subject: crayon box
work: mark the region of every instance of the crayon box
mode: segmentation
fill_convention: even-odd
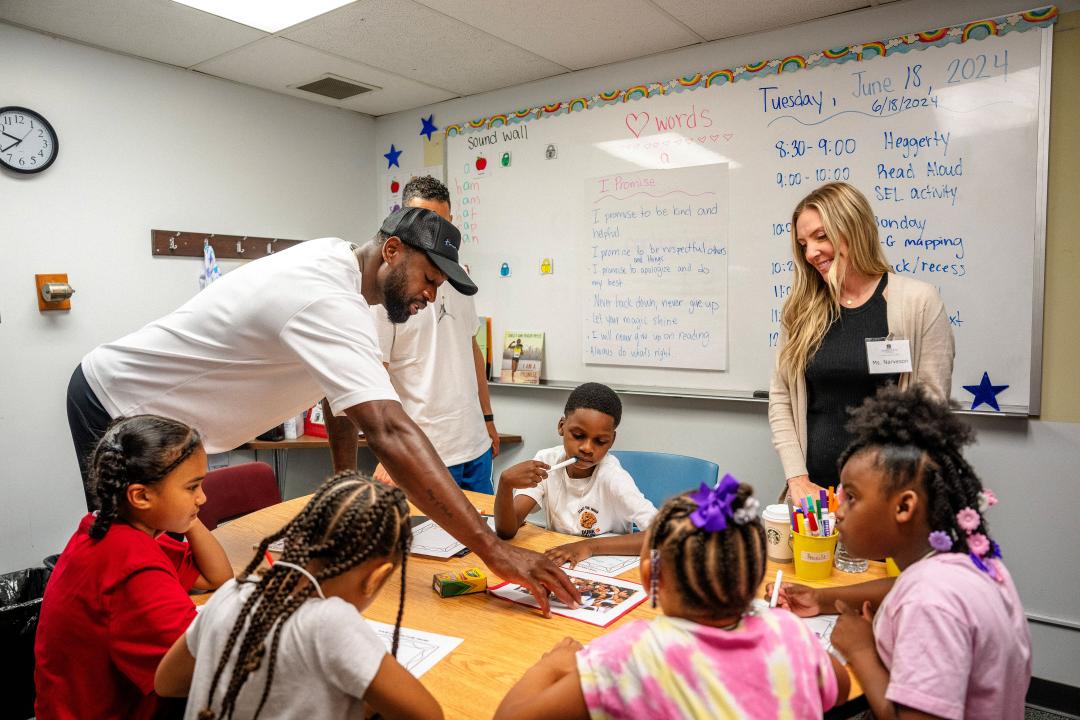
[[[435,573],[433,577],[433,588],[442,597],[450,597],[472,593],[485,591],[487,587],[487,577],[479,568],[473,567],[462,571],[450,571]]]

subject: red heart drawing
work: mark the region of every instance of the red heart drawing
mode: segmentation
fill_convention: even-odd
[[[718,141],[721,136],[717,134],[713,134],[709,136],[709,140],[712,142],[718,142]]]
[[[724,133],[723,136],[725,140],[726,141],[730,141],[732,138],[734,134],[732,133]]]
[[[650,116],[648,112],[640,113],[628,113],[625,118],[626,126],[635,137],[639,138],[641,133],[645,128],[650,120]]]
[[[698,136],[697,139],[698,142],[704,144],[706,140],[706,136]]]

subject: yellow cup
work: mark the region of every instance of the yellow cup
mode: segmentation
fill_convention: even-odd
[[[892,577],[899,576],[901,572],[894,560],[889,556],[886,560],[886,572],[887,576]]]
[[[809,536],[801,533],[793,533],[793,551],[796,576],[801,580],[812,581],[818,581],[826,579],[830,576],[833,564],[838,535],[835,533],[828,537]]]

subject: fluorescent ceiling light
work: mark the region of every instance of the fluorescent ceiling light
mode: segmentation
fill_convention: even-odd
[[[174,1],[211,14],[268,32],[274,33],[347,4],[352,0],[174,0]]]

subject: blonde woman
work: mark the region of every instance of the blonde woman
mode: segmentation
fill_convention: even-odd
[[[955,344],[944,305],[934,286],[891,271],[879,241],[875,216],[865,196],[846,183],[831,183],[814,190],[797,205],[792,215],[792,249],[795,260],[793,288],[783,308],[781,340],[770,390],[769,419],[774,443],[783,465],[789,495],[795,498],[816,495],[820,487],[839,484],[836,459],[849,442],[847,410],[873,395],[879,386],[894,381],[903,389],[917,382],[942,400],[949,397]],[[909,341],[911,371],[897,374],[869,374],[867,340],[890,337]]]

